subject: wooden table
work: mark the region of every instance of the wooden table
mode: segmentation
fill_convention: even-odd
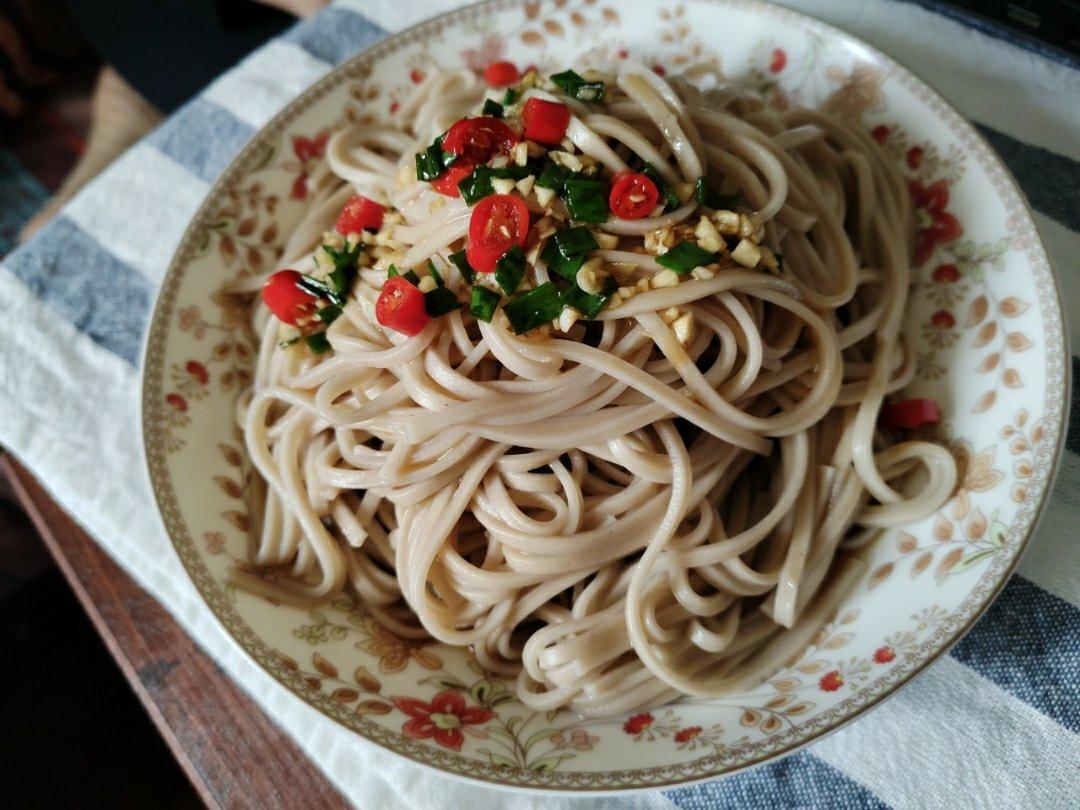
[[[8,457],[0,457],[0,475],[5,476],[129,683],[204,802],[211,807],[276,807],[337,808],[349,805],[288,737],[205,655],[162,607],[113,562],[103,550],[50,498],[33,476]]]

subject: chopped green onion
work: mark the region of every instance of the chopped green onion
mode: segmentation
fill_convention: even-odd
[[[332,304],[318,310],[317,315],[324,323],[328,325],[334,322],[343,312],[342,306],[337,304]]]
[[[512,87],[506,89],[502,104],[504,107],[513,105],[518,99],[520,94],[518,90]]]
[[[586,227],[578,226],[558,231],[554,235],[553,239],[562,255],[567,257],[597,249],[599,247],[592,233]]]
[[[592,222],[597,223],[606,221],[609,215],[608,206],[605,194],[606,187],[603,181],[594,179],[587,179],[580,177],[569,177],[565,183],[565,201],[572,220],[579,222]]]
[[[681,201],[677,194],[666,184],[658,172],[651,164],[645,163],[641,169],[641,173],[645,174],[656,186],[661,197],[664,201],[664,210],[666,211],[681,206]]]
[[[501,298],[496,292],[480,286],[474,286],[471,291],[469,308],[472,315],[479,320],[486,322],[490,322]]]
[[[560,195],[564,194],[566,180],[573,174],[570,169],[549,161],[535,182],[536,186],[553,190]]]
[[[575,285],[562,293],[562,300],[564,304],[572,307],[581,313],[585,319],[590,320],[596,317],[606,306],[618,286],[613,277],[608,276],[602,292],[598,294],[588,294]]]
[[[601,81],[588,81],[573,70],[569,70],[550,76],[551,81],[569,95],[582,101],[593,102],[603,102],[605,95],[605,84]]]
[[[467,257],[466,252],[463,248],[463,250],[450,254],[448,258],[457,268],[466,282],[471,285],[474,281],[476,276],[476,272],[469,263]]]
[[[586,259],[585,255],[579,255],[568,257],[561,252],[554,239],[550,239],[541,255],[549,271],[571,281],[575,280],[576,274]]]
[[[288,339],[282,340],[277,343],[280,348],[287,348],[295,344],[300,340],[299,336]]]
[[[442,277],[438,271],[432,260],[429,259],[427,264],[429,273],[434,279],[438,287],[442,287],[446,285]]]
[[[458,157],[452,153],[446,152],[441,148],[445,137],[445,133],[437,138],[432,144],[423,151],[417,154],[415,159],[417,179],[424,181],[430,181],[436,179],[444,170],[455,162]]]
[[[326,336],[325,332],[318,332],[307,336],[304,339],[309,349],[315,354],[320,354],[329,350],[331,346]]]
[[[472,206],[481,199],[495,193],[491,181],[495,179],[508,179],[521,180],[531,172],[528,166],[512,166],[497,168],[485,166],[480,166],[458,183],[458,188],[462,198],[468,206]]]
[[[387,273],[388,279],[400,275],[414,285],[418,285],[419,282],[419,278],[414,271],[410,270],[403,274],[401,274],[394,264],[391,264],[388,269]]]
[[[483,115],[490,116],[501,119],[504,115],[504,106],[490,98],[485,100],[482,110]]]
[[[703,176],[698,178],[695,184],[695,197],[699,203],[703,204],[715,210],[724,210],[733,208],[737,203],[739,198],[738,195],[722,195],[708,187],[705,177]]]
[[[424,301],[425,309],[430,316],[435,317],[439,317],[455,310],[461,305],[455,294],[444,286],[440,286],[424,294]]]
[[[521,334],[556,319],[560,314],[564,305],[561,295],[553,283],[547,282],[517,298],[504,306],[504,311],[515,333]]]
[[[325,298],[333,300],[338,297],[327,285],[324,281],[315,278],[305,273],[297,283],[297,287],[316,298]],[[339,303],[339,301],[334,301],[334,303]]]
[[[707,251],[692,242],[681,241],[665,253],[656,258],[657,263],[664,267],[671,269],[678,274],[684,275],[690,272],[693,268],[715,262],[718,258],[716,254]]]
[[[496,262],[495,278],[499,285],[508,296],[516,292],[524,276],[526,261],[524,252],[520,246],[515,245]]]

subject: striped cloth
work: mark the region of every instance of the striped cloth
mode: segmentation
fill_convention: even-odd
[[[219,80],[106,171],[31,242],[0,265],[0,439],[9,447],[112,554],[177,617],[212,656],[281,724],[347,797],[363,807],[572,806],[616,800],[553,800],[500,793],[450,780],[366,745],[291,696],[248,660],[219,629],[182,572],[157,522],[142,468],[136,418],[140,340],[151,302],[181,232],[216,176],[246,140],[290,99],[341,60],[390,32],[454,5],[456,0],[344,0],[268,44]],[[908,688],[856,723],[783,761],[725,780],[617,800],[624,806],[701,808],[754,807],[1054,807],[1075,806],[1080,784],[1080,548],[1074,533],[1080,521],[1080,419],[1074,419],[1060,478],[1037,537],[1000,599],[964,640]],[[792,4],[880,47],[922,76],[979,126],[1016,175],[1036,210],[1036,222],[1050,249],[1074,320],[1080,318],[1080,77],[1077,64],[946,13],[934,2],[806,0]],[[1080,324],[1073,323],[1073,383],[1080,377]]]

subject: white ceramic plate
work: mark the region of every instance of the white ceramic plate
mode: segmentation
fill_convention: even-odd
[[[454,12],[382,41],[334,71],[291,104],[253,139],[215,185],[182,240],[155,307],[144,367],[144,438],[151,478],[166,528],[194,583],[225,628],[256,661],[298,697],[375,744],[446,772],[508,786],[565,790],[615,790],[674,784],[728,773],[791,751],[848,721],[896,690],[958,639],[987,606],[1014,567],[1045,498],[1064,426],[1065,354],[1059,297],[1028,208],[1006,170],[973,128],[914,75],[859,41],[814,20],[758,2],[559,0],[552,2],[495,2]],[[895,155],[909,178],[919,217],[918,280],[907,322],[919,353],[915,393],[936,397],[944,406],[943,436],[963,462],[958,495],[932,518],[885,536],[867,551],[868,573],[803,656],[758,690],[722,701],[689,700],[628,717],[582,722],[571,713],[534,714],[519,704],[504,683],[486,678],[466,651],[436,645],[416,646],[394,637],[346,599],[309,613],[223,587],[226,567],[244,560],[245,487],[252,473],[232,415],[235,398],[250,377],[252,354],[240,337],[244,310],[217,292],[229,277],[259,272],[274,264],[283,240],[303,210],[302,179],[321,158],[326,132],[362,116],[386,117],[426,71],[438,66],[479,68],[507,54],[519,63],[562,68],[592,48],[678,72],[711,61],[729,78],[762,87],[773,104],[821,106],[863,122]]]

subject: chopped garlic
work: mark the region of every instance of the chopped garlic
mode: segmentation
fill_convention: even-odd
[[[603,268],[603,260],[599,258],[594,258],[585,262],[576,274],[576,284],[585,292],[595,295],[601,293],[608,274]]]
[[[498,194],[506,195],[515,189],[516,183],[513,179],[507,178],[498,178],[491,181],[493,190]]]
[[[392,210],[384,214],[383,220],[383,224],[401,224],[404,220],[403,216],[398,210]]]
[[[652,288],[676,287],[680,282],[679,275],[669,268],[666,268],[661,271],[653,275],[651,279],[651,284]]]
[[[314,254],[314,262],[318,271],[324,274],[328,274],[334,270],[335,264],[333,258],[324,250],[321,248]]]
[[[694,233],[699,246],[705,250],[712,253],[716,253],[720,252],[724,244],[721,236],[713,222],[707,217],[702,215],[695,229]]]
[[[633,287],[625,286],[617,288],[616,295],[622,299],[628,299],[636,294],[637,290]]]
[[[547,153],[547,147],[533,141],[526,141],[526,151],[528,157],[541,157]]]
[[[345,239],[345,244],[350,250],[355,249],[361,240],[361,233],[354,232],[349,234]]]
[[[505,168],[509,163],[509,158],[504,155],[497,155],[491,159],[490,164],[491,168]]]
[[[742,239],[753,238],[756,243],[757,239],[753,237],[761,226],[759,215],[753,215],[739,214],[740,224],[738,234]]]
[[[301,337],[301,330],[292,324],[279,323],[278,330],[278,336],[279,342],[287,342],[297,340]]]
[[[564,333],[569,331],[575,322],[580,319],[581,315],[577,310],[569,306],[564,306],[557,321],[557,328]]]
[[[515,165],[520,166],[526,165],[528,157],[528,145],[526,141],[520,141],[511,148],[510,153],[510,159]]]
[[[650,288],[650,280],[647,276],[646,278],[639,279],[635,286],[638,292],[647,292]]]
[[[330,247],[336,250],[341,250],[345,244],[345,238],[338,231],[326,231],[322,237],[322,244]]]
[[[523,196],[527,196],[533,189],[536,179],[534,175],[529,175],[516,182],[516,187]]]
[[[438,285],[434,278],[430,275],[426,275],[420,279],[418,284],[418,288],[421,292],[426,293],[436,289]]]
[[[774,273],[779,273],[780,268],[778,259],[772,250],[765,246],[758,246],[761,253],[761,262],[764,267]]]
[[[675,242],[675,236],[671,227],[665,227],[644,233],[644,247],[649,251],[657,255],[663,255]]]
[[[555,191],[552,189],[541,187],[536,187],[535,192],[537,200],[541,207],[546,208],[551,204],[555,196]]]
[[[712,217],[717,226],[719,233],[728,236],[739,234],[740,224],[740,217],[738,213],[728,210],[717,211]]]
[[[662,318],[666,323],[671,324],[681,316],[681,310],[677,307],[669,307],[660,313]]]
[[[528,264],[535,266],[539,257],[541,250],[541,242],[537,242],[537,244],[532,247],[526,255],[526,260]]]
[[[743,238],[731,253],[731,256],[735,261],[744,266],[750,268],[756,267],[760,261],[762,256],[761,249],[747,238]]]
[[[707,280],[711,279],[715,276],[715,272],[707,266],[699,266],[692,269],[691,274],[692,278],[699,280]]]
[[[677,185],[675,191],[681,202],[685,204],[687,202],[692,198],[695,192],[695,187],[693,183],[685,182]]]
[[[575,147],[573,142],[569,138],[564,136],[559,143],[560,148],[565,151],[569,152],[573,151]]]
[[[575,172],[579,172],[583,169],[584,165],[580,157],[565,151],[553,150],[548,155],[557,165],[562,166]]]
[[[618,246],[618,236],[614,234],[611,234],[599,231],[593,231],[594,238],[600,248],[609,250],[614,249]]]
[[[375,234],[374,241],[375,245],[391,247],[399,247],[400,243],[392,237],[390,230],[382,230]]]
[[[679,343],[684,346],[688,345],[693,338],[694,334],[695,321],[693,313],[688,311],[675,320],[671,325],[674,334]]]

